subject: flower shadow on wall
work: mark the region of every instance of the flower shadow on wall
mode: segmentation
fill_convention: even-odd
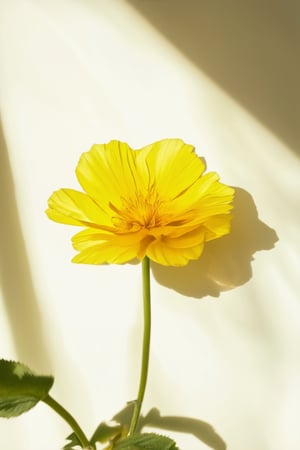
[[[230,290],[245,283],[251,279],[252,275],[251,261],[253,261],[253,255],[258,251],[272,249],[278,240],[276,232],[258,218],[257,210],[252,196],[242,188],[235,188],[234,208],[230,234],[219,239],[208,242],[201,257],[197,260],[191,261],[184,267],[165,267],[152,262],[152,271],[157,282],[186,296],[200,298],[207,296],[219,297],[222,291]]]

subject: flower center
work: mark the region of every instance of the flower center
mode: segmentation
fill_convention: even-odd
[[[112,222],[121,232],[128,231],[137,231],[143,228],[146,229],[150,229],[162,225],[162,219],[159,213],[159,208],[162,202],[158,197],[157,193],[151,191],[145,196],[138,192],[135,197],[129,199],[121,198],[124,207],[119,209],[110,203],[110,208],[118,215],[112,217]]]

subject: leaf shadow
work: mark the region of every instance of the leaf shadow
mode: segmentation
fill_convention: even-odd
[[[278,240],[276,232],[258,218],[258,213],[253,198],[246,190],[235,186],[235,194],[231,232],[227,236],[208,242],[201,257],[197,261],[192,261],[185,267],[162,266],[155,263],[151,264],[153,274],[157,282],[186,296],[197,298],[208,296],[219,297],[222,291],[230,290],[245,283],[251,279],[252,275],[251,261],[254,259],[253,255],[258,251],[272,249]]]
[[[140,432],[146,427],[151,427],[159,429],[183,433],[192,435],[214,450],[226,450],[227,447],[225,442],[219,434],[214,429],[211,425],[204,421],[194,418],[179,416],[162,416],[157,408],[153,408],[144,416],[140,416],[138,424],[137,431]],[[132,416],[134,404],[130,402],[128,405],[114,416],[112,420],[118,422],[129,429],[130,420]]]

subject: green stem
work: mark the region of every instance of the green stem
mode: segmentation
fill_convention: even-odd
[[[137,399],[136,398],[133,414],[130,425],[129,431],[129,435],[134,434],[140,414],[146,386],[148,372],[149,358],[150,345],[151,329],[151,305],[150,282],[150,263],[149,258],[145,257],[142,262],[143,297],[144,321],[144,330],[143,339],[142,358],[141,369],[139,387]]]
[[[49,395],[43,399],[44,404],[45,403],[51,408],[67,422],[70,426],[76,435],[83,449],[92,449],[86,436],[77,422],[74,418],[68,411]]]

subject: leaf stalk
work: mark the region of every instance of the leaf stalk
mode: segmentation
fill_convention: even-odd
[[[72,429],[76,435],[83,449],[89,450],[93,450],[95,446],[91,446],[88,439],[80,426],[73,416],[61,405],[48,394],[43,400],[44,404],[45,403],[67,422]]]

